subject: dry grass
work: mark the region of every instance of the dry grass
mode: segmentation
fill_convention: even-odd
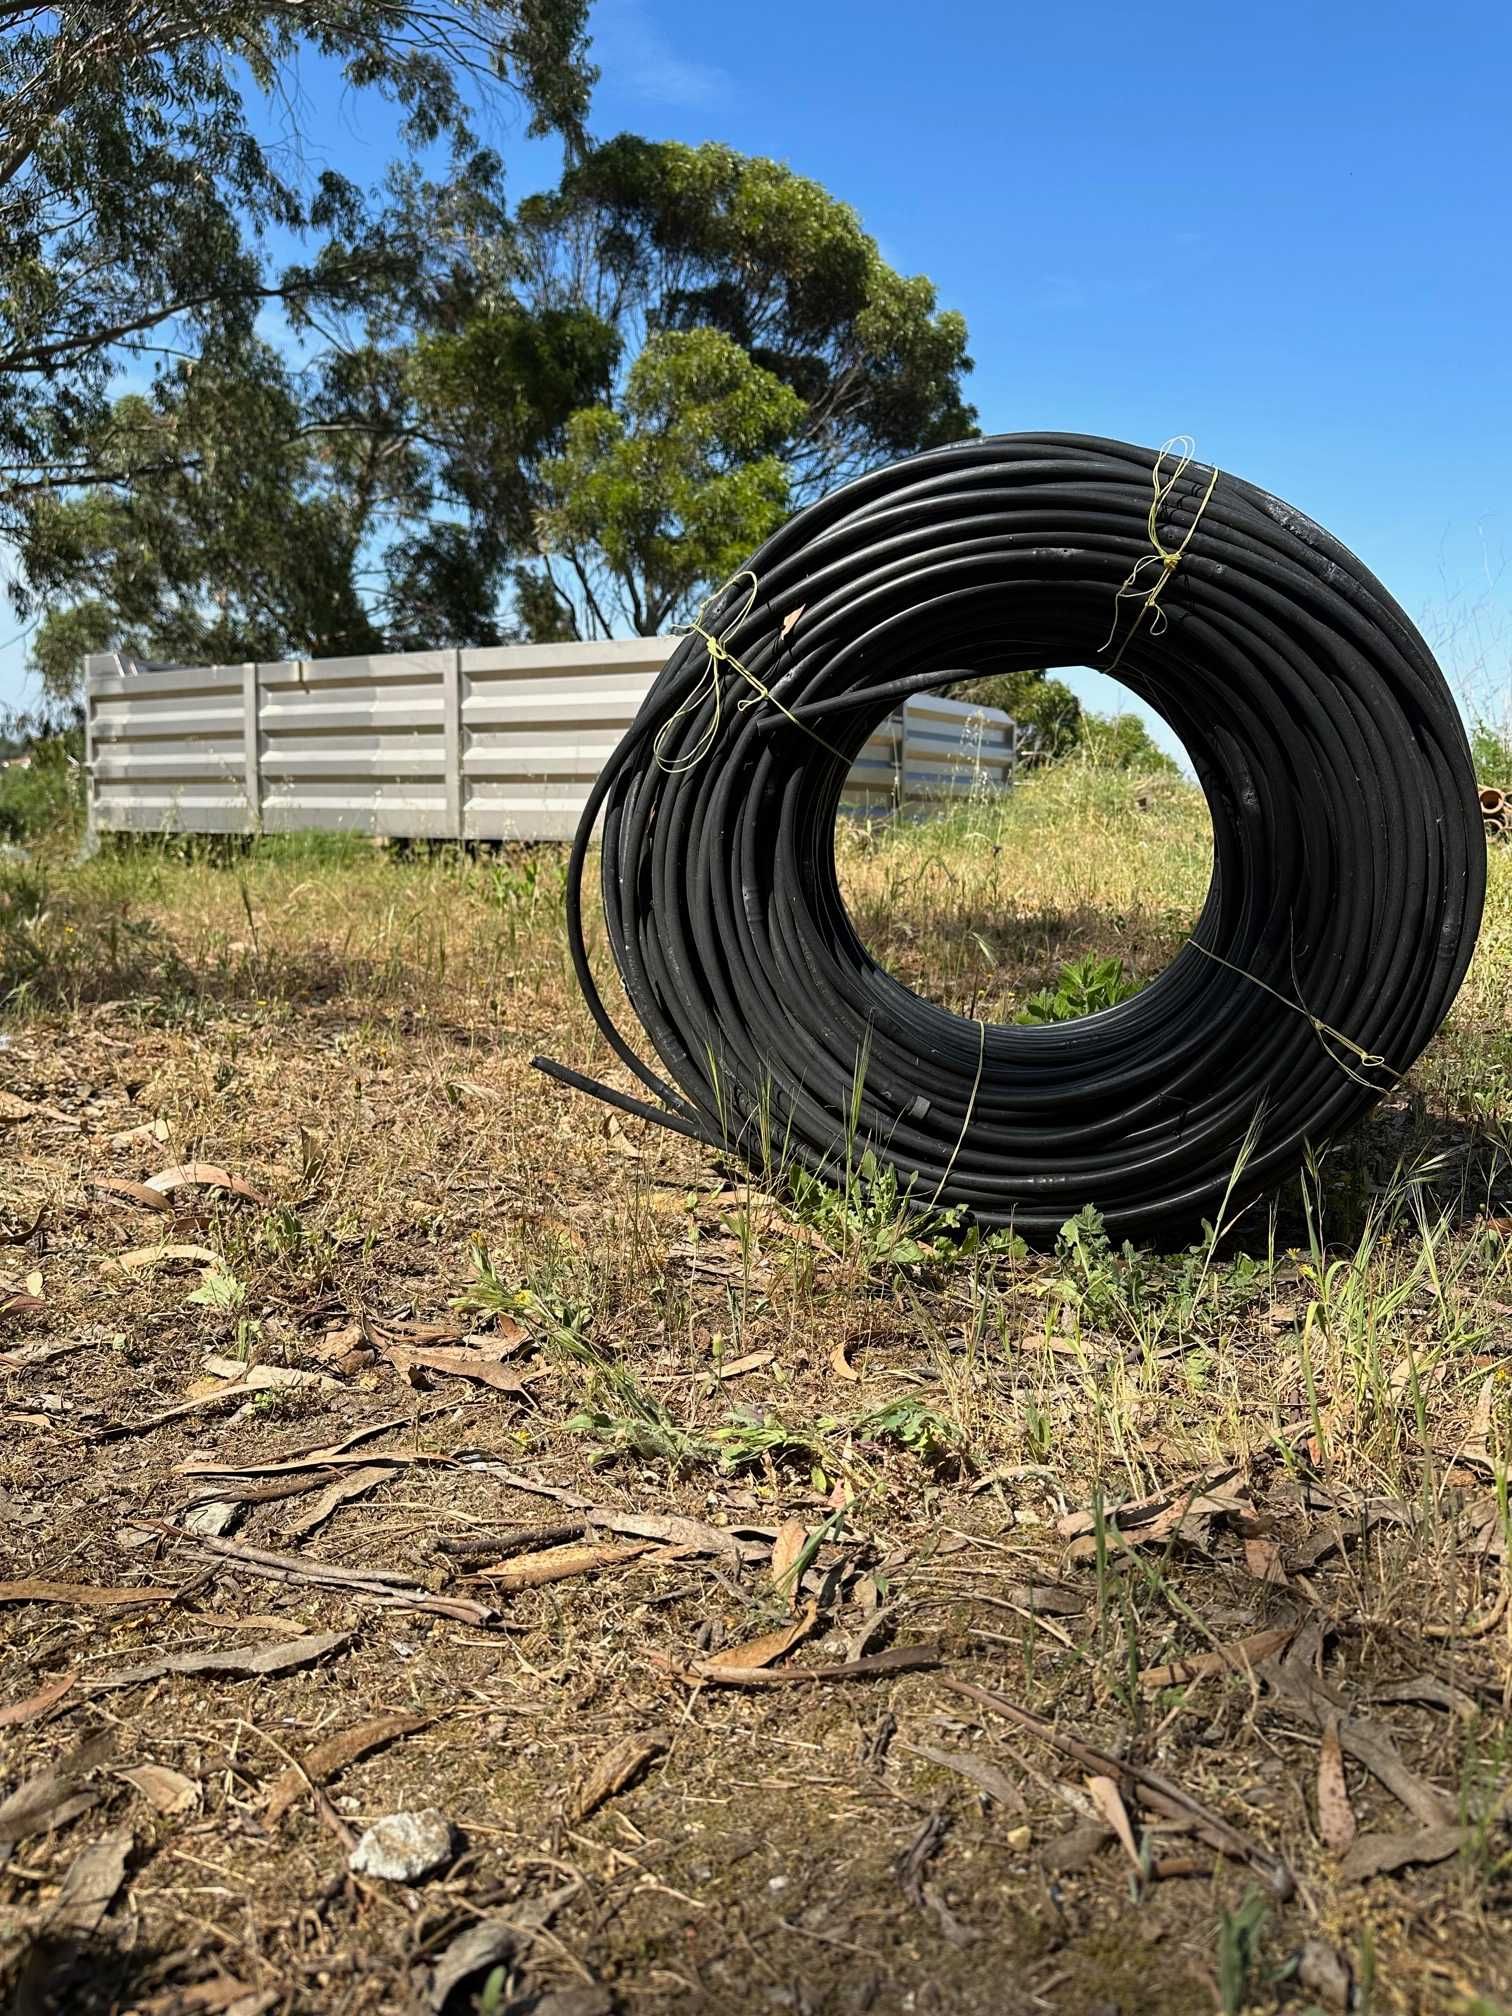
[[[17,2009],[175,2011],[236,2005],[190,1989],[232,1976],[259,2011],[398,2011],[416,2007],[415,1971],[469,1925],[565,1890],[549,1926],[459,1988],[450,2008],[894,2011],[1329,2009],[1326,1958],[1352,1976],[1357,2009],[1490,2011],[1512,2002],[1504,1777],[1512,1647],[1504,1612],[1510,1222],[1498,1215],[1507,1155],[1512,868],[1498,855],[1483,946],[1452,1023],[1403,1094],[1271,1211],[1185,1253],[1113,1253],[1084,1220],[1054,1254],[933,1244],[873,1197],[751,1198],[701,1150],[603,1113],[530,1072],[535,1049],[603,1071],[561,949],[558,859],[402,859],[359,847],[270,847],[224,862],[147,851],[9,877],[0,935],[10,1012],[0,1064],[11,1150],[0,1181],[1,1275],[41,1274],[43,1310],[4,1317],[0,1576],[98,1588],[146,1584],[176,1592],[151,1608],[86,1608],[79,1597],[4,1605],[0,1710],[75,1672],[72,1692],[0,1736],[4,1790],[100,1737],[79,1771],[95,1807],[18,1841],[0,1875],[0,1955]],[[1188,928],[1205,886],[1205,813],[1181,786],[1065,773],[1026,787],[1006,812],[842,841],[842,873],[864,933],[896,969],[979,1013],[1006,1012],[1078,951],[1115,952],[1147,979]],[[243,1503],[232,1544],[412,1578],[407,1605],[274,1578],[158,1527],[205,1493],[183,1464],[256,1465],[384,1423],[385,1474],[302,1536],[315,1492]],[[565,1516],[525,1483],[568,1489],[623,1515],[683,1514],[736,1536],[740,1560],[663,1545],[574,1578],[503,1594],[447,1543]],[[998,1691],[1111,1757],[1155,1769],[1295,1872],[1291,1900],[1193,1834],[1163,1832],[1121,1778],[1141,1868],[1087,1832],[1089,1772],[946,1681]],[[794,1592],[766,1554],[783,1526],[810,1542],[796,1575],[819,1612],[789,1665],[937,1644],[941,1666],[801,1687],[691,1686],[672,1666],[774,1629]],[[1444,1860],[1358,1881],[1320,1834],[1318,1774],[1328,1716],[1344,1718],[1344,1786],[1359,1834],[1419,1834],[1433,1813],[1461,1829]],[[435,1805],[459,1828],[459,1859],[412,1894],[346,1877],[343,1835],[398,1807]],[[283,1642],[301,1629],[357,1632],[326,1666],[267,1679],[185,1675],[100,1693],[97,1678],[157,1653]],[[394,1712],[435,1718],[305,1792],[276,1826],[263,1813],[270,1781],[333,1732]],[[525,1395],[391,1362],[427,1320],[487,1337],[530,1382]],[[95,1934],[58,1925],[59,1884],[85,1848],[123,1826],[133,1837],[121,1897]],[[185,1190],[176,1222],[92,1186],[196,1158],[248,1178],[266,1206]],[[328,1377],[144,1425],[203,1391],[207,1355]],[[1209,1511],[1169,1512],[1144,1545],[1120,1544],[1114,1509],[1234,1466]],[[625,1735],[656,1729],[666,1746],[637,1779],[579,1819],[583,1779]],[[1291,1656],[1165,1685],[1156,1668],[1296,1625]],[[118,1772],[164,1764],[194,1782],[193,1808],[164,1815]],[[166,1239],[218,1256],[121,1269],[121,1254]],[[1372,1739],[1395,1746],[1395,1790],[1360,1761]],[[1059,1520],[1093,1515],[1070,1557]],[[112,1141],[161,1120],[167,1140]],[[435,1613],[480,1602],[496,1622]]]

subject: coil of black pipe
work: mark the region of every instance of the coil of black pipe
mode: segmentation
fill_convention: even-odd
[[[540,1059],[559,1078],[762,1164],[786,1157],[833,1179],[866,1146],[895,1169],[912,1202],[1043,1237],[1090,1202],[1119,1236],[1167,1233],[1270,1187],[1398,1082],[1446,1017],[1472,954],[1486,882],[1481,818],[1464,730],[1445,680],[1412,623],[1362,563],[1306,516],[1244,481],[1193,462],[1176,479],[1155,451],[1088,436],[1015,434],[929,451],[860,478],[799,513],[767,542],[677,647],[589,798],[571,859],[567,925],[576,973],[602,1034],[652,1097],[640,1100]],[[919,998],[883,970],[858,939],[837,883],[833,833],[849,762],[899,699],[966,677],[1064,664],[1110,669],[1162,716],[1184,743],[1211,811],[1215,850],[1209,895],[1188,942],[1162,974],[1129,1001],[1077,1021],[1040,1027],[981,1025]],[[612,958],[660,1068],[619,1028],[588,964],[581,885],[600,813],[603,906]]]

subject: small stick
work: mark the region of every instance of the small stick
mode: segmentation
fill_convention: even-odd
[[[515,1554],[573,1542],[583,1537],[587,1529],[586,1521],[579,1519],[547,1523],[532,1527],[515,1527],[494,1535],[440,1536],[435,1543],[436,1550],[455,1559],[497,1561]]]
[[[1285,1861],[1249,1838],[1169,1780],[1143,1766],[1113,1757],[1058,1730],[1054,1725],[1003,1696],[950,1676],[944,1676],[943,1685],[1004,1715],[1092,1773],[1129,1783],[1142,1804],[1168,1817],[1186,1821],[1208,1843],[1232,1859],[1248,1862],[1266,1880],[1275,1895],[1283,1901],[1293,1895],[1296,1883]]]
[[[389,1575],[381,1571],[344,1569],[330,1563],[306,1563],[298,1557],[255,1548],[213,1536],[190,1533],[165,1521],[143,1521],[139,1524],[233,1561],[250,1573],[281,1582],[326,1587],[379,1605],[425,1612],[483,1628],[494,1622],[496,1613],[487,1606],[466,1599],[433,1595],[411,1579]]]

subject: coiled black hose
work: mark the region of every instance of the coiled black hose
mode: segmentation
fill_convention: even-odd
[[[653,1107],[540,1059],[558,1078],[741,1154],[755,1167],[787,1156],[831,1178],[867,1146],[895,1169],[915,1204],[962,1207],[984,1224],[1044,1235],[1089,1201],[1119,1236],[1175,1228],[1229,1200],[1256,1195],[1387,1091],[1438,1029],[1466,972],[1481,914],[1486,864],[1473,772],[1457,708],[1427,647],[1387,591],[1328,533],[1268,493],[1193,463],[1179,477],[1150,450],[1074,435],[1006,435],[927,452],[861,478],[795,516],[758,553],[703,620],[770,700],[694,633],[677,647],[589,798],[571,859],[567,925],[579,983],[604,1036],[659,1103]],[[917,997],[882,969],[859,941],[838,888],[832,836],[849,761],[899,698],[966,677],[1047,665],[1115,666],[1119,677],[1164,717],[1185,745],[1207,798],[1215,836],[1212,884],[1192,937],[1165,972],[1131,1000],[1078,1021],[1042,1027],[980,1025]],[[599,812],[607,937],[629,1000],[665,1070],[649,1069],[617,1027],[588,969],[580,881]],[[1156,536],[1180,561],[1164,569],[1151,548],[1151,500],[1164,481]],[[1143,600],[1156,575],[1165,583],[1155,610]]]

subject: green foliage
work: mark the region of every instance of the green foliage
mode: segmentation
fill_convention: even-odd
[[[9,1004],[30,989],[46,970],[47,958],[45,935],[48,919],[48,887],[44,878],[31,868],[0,864],[0,1004]]]
[[[49,842],[70,850],[77,844],[84,822],[84,775],[80,760],[81,735],[77,731],[42,738],[31,746],[27,768],[13,762],[0,772],[0,840],[11,844]]]
[[[451,142],[443,176],[397,166],[374,193],[328,178],[313,193],[287,187],[252,141],[232,169],[211,152],[207,200],[223,213],[219,255],[200,264],[201,326],[164,307],[178,355],[160,356],[148,389],[111,402],[106,387],[120,360],[108,344],[94,356],[89,394],[68,406],[66,454],[37,436],[28,452],[58,473],[14,508],[27,599],[46,610],[33,652],[50,694],[71,694],[86,652],[117,648],[147,659],[222,661],[665,630],[737,568],[798,502],[874,463],[975,430],[959,388],[969,366],[961,317],[938,310],[930,282],[894,273],[848,207],[780,164],[730,150],[618,139],[572,160],[558,188],[507,213],[499,160],[473,141],[456,77],[405,77],[411,120]],[[561,30],[564,69],[519,71],[538,108],[558,107],[582,56],[568,30],[583,0],[442,0],[441,23],[458,13]],[[265,269],[255,234],[272,222],[313,242],[313,257],[280,275]],[[295,363],[253,334],[262,292],[276,292],[304,353]],[[237,124],[241,99],[196,72],[182,88]],[[408,100],[376,55],[358,80]],[[311,34],[324,35],[337,0],[310,0]],[[345,0],[344,23],[380,15],[378,0]],[[297,45],[278,40],[267,78]],[[415,9],[418,48],[436,25]],[[411,12],[394,7],[396,37]]]
[[[380,648],[380,634],[356,593],[356,560],[376,513],[394,486],[331,480],[331,461],[301,429],[301,406],[287,367],[270,347],[252,341],[212,369],[179,367],[160,376],[150,396],[134,394],[118,401],[85,441],[95,468],[122,481],[37,500],[26,542],[31,581],[60,599],[39,624],[31,655],[49,695],[64,699],[74,690],[82,651],[116,649],[175,662],[231,662],[295,655],[346,655]],[[136,485],[130,473],[143,454],[157,454],[160,472]]]
[[[1085,718],[1078,698],[1064,682],[1049,677],[1043,669],[1029,669],[958,682],[947,689],[950,697],[1005,710],[1021,729],[1033,731],[1032,756],[1037,762],[1055,761],[1069,754],[1081,744]]]
[[[276,406],[287,393],[257,354],[253,328],[266,302],[277,300],[294,319],[338,313],[354,298],[397,300],[424,282],[435,295],[448,237],[414,230],[414,200],[370,209],[354,185],[330,170],[307,178],[289,170],[302,151],[261,141],[252,105],[285,92],[303,51],[338,63],[348,84],[396,106],[404,147],[449,153],[448,187],[466,194],[498,166],[473,135],[475,103],[493,82],[530,103],[533,132],[557,127],[577,146],[593,74],[585,59],[586,0],[306,0],[297,8],[275,1],[74,0],[65,8],[10,8],[0,52],[0,240],[7,252],[0,278],[0,532],[14,543],[22,564],[11,593],[22,611],[74,601],[88,554],[103,552],[112,579],[80,622],[98,644],[137,618],[112,604],[132,539],[119,511],[174,474],[191,472],[227,502],[240,497],[221,448],[242,477],[265,458],[264,492],[282,496],[274,416],[267,408],[247,417],[259,454],[253,458],[228,415],[213,425],[187,409],[251,388]],[[113,405],[114,382],[128,368],[152,382],[134,403]],[[103,522],[52,508],[84,488]],[[279,268],[271,247],[295,242],[311,256]],[[220,591],[206,553],[197,589],[202,601]],[[62,637],[47,639],[49,678],[58,686]],[[145,538],[134,556],[144,575],[159,563]],[[329,359],[315,390],[343,376]],[[371,402],[352,418],[371,421]]]
[[[737,567],[790,507],[872,464],[975,431],[959,387],[969,365],[962,317],[938,310],[930,282],[894,273],[849,207],[781,164],[715,144],[693,147],[620,135],[573,164],[556,189],[522,203],[513,228],[505,276],[482,284],[463,313],[447,303],[444,482],[476,536],[502,549],[498,498],[535,529],[509,570],[518,625],[532,637],[600,635],[627,627],[649,633],[685,616],[704,594]],[[499,381],[474,355],[473,322],[506,314],[536,319],[568,312],[581,318],[582,354],[614,365],[566,422],[550,452],[516,454],[498,421]],[[427,431],[436,408],[433,379],[416,386]]]
[[[803,403],[777,376],[755,364],[741,347],[718,330],[699,329],[653,335],[630,369],[618,407],[606,403],[577,412],[568,424],[564,452],[543,465],[540,544],[547,555],[563,554],[580,565],[587,554],[595,555],[638,631],[653,635],[690,606],[703,585],[727,578],[782,521],[788,508],[788,479],[779,451],[803,418]]]
[[[830,1185],[797,1165],[790,1173],[789,1184],[794,1215],[817,1230],[833,1249],[853,1255],[867,1272],[918,1267],[936,1254],[938,1233],[948,1230],[940,1220],[909,1213],[910,1193],[900,1186],[896,1169],[879,1162],[871,1148],[852,1160],[841,1186]]]
[[[1218,1963],[1220,2004],[1225,2016],[1239,2016],[1249,2002],[1256,1980],[1264,1931],[1269,1915],[1268,1903],[1262,1892],[1252,1886],[1234,1911],[1221,1910],[1219,1922]]]
[[[1055,1248],[1062,1272],[1054,1286],[1061,1301],[1095,1324],[1106,1325],[1127,1313],[1131,1303],[1130,1285],[1137,1291],[1137,1255],[1127,1243],[1121,1256],[1114,1253],[1100,1213],[1089,1204],[1062,1226]]]
[[[888,267],[852,209],[781,163],[711,143],[695,147],[620,135],[571,168],[557,190],[520,206],[524,261],[547,293],[567,286],[628,335],[627,352],[656,329],[710,328],[720,331],[788,385],[804,404],[803,428],[790,447],[794,491],[804,497],[880,459],[958,439],[974,430],[975,414],[960,398],[960,378],[969,367],[963,318],[936,309],[934,289],[923,277],[905,278]],[[585,277],[570,276],[569,260]]]
[[[1095,768],[1162,774],[1180,774],[1178,763],[1155,743],[1142,719],[1130,712],[1110,716],[1088,715],[1084,718],[1080,755]]]
[[[904,1396],[894,1400],[860,1417],[853,1426],[858,1436],[894,1441],[931,1467],[937,1467],[957,1456],[962,1437],[959,1425],[942,1413],[913,1398]]]
[[[1020,1024],[1035,1025],[1069,1021],[1098,1012],[1133,997],[1139,990],[1138,984],[1126,976],[1122,958],[1090,955],[1062,966],[1055,988],[1041,990],[1027,999],[1014,1019]]]
[[[1480,717],[1473,722],[1470,732],[1471,753],[1476,776],[1480,782],[1512,790],[1512,726],[1505,721],[1499,723]]]
[[[1097,768],[1180,775],[1179,765],[1155,743],[1140,716],[1127,712],[1106,716],[1086,712],[1069,686],[1036,668],[956,682],[947,690],[952,697],[1005,710],[1021,728],[1033,730],[1032,758],[1039,762],[1055,762],[1075,754]]]

